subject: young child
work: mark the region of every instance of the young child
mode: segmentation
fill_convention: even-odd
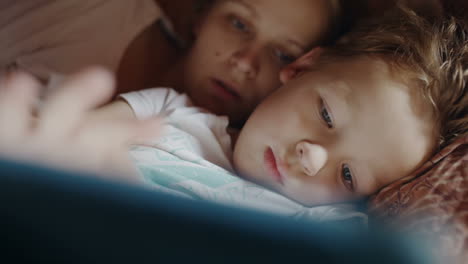
[[[321,55],[316,49],[285,68],[280,75],[285,85],[260,104],[248,120],[237,140],[235,135],[231,135],[232,143],[225,131],[227,121],[193,108],[189,99],[170,90],[156,89],[121,95],[126,102],[116,103],[113,107],[142,119],[161,113],[166,113],[166,137],[149,144],[188,161],[201,163],[200,158],[229,170],[233,169],[248,180],[258,183],[301,203],[309,206],[353,200],[369,195],[393,181],[409,174],[456,135],[467,132],[467,97],[464,72],[466,68],[466,35],[454,31],[467,32],[452,25],[443,25],[434,32],[429,24],[412,12],[403,11],[389,14],[378,23],[368,23],[357,28],[332,48],[324,49]]]
[[[146,140],[132,152],[134,157],[158,162],[171,161],[173,156],[196,165],[191,167],[214,168],[218,171],[234,170],[241,176],[307,206],[344,202],[367,196],[393,181],[409,174],[440,148],[451,142],[456,136],[468,133],[468,96],[466,82],[466,62],[468,54],[467,29],[453,21],[434,27],[412,12],[399,8],[380,19],[359,26],[332,48],[309,52],[281,72],[281,79],[285,84],[257,107],[238,136],[226,134],[227,119],[220,118],[192,106],[188,98],[168,89],[154,89],[121,95],[125,99],[91,114],[91,120],[111,120],[117,118],[144,118],[162,114],[166,115],[165,136],[156,140]],[[155,170],[166,170],[170,164],[165,164]],[[138,167],[145,175],[145,167]]]
[[[179,91],[188,93],[197,104],[217,114],[229,115],[234,123],[242,123],[260,100],[280,86],[278,75],[281,68],[303,54],[307,49],[322,44],[334,27],[340,16],[339,0],[296,0],[294,4],[281,0],[214,0],[207,8],[194,29],[195,40],[183,51],[177,50],[167,42],[160,30],[160,23],[163,13],[157,0],[113,1],[93,0],[41,1],[3,1],[0,10],[0,73],[6,69],[17,69],[29,72],[52,87],[64,76],[91,65],[100,65],[116,73],[118,81],[118,92],[161,86],[173,87]]]

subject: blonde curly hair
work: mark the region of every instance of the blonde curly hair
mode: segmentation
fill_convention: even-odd
[[[436,143],[437,147],[436,151],[451,143],[459,136],[466,135],[468,130],[468,27],[464,22],[455,18],[446,18],[434,22],[430,22],[404,6],[400,5],[390,10],[382,17],[360,22],[356,27],[332,47],[326,48],[320,61],[326,63],[327,61],[341,59],[348,57],[367,55],[381,58],[404,75],[411,85],[411,87],[433,110],[433,120],[435,120],[435,133],[438,137]]]

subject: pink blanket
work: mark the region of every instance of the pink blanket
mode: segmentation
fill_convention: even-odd
[[[434,237],[434,252],[441,257],[441,263],[468,263],[468,135],[463,137],[439,153],[414,174],[409,177],[400,180],[383,189],[370,200],[370,213],[381,217],[391,224],[398,224],[399,228],[403,228],[409,231],[416,231]]]

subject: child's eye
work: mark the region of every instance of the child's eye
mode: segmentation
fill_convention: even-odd
[[[320,108],[320,114],[324,122],[327,124],[328,128],[333,128],[334,126],[334,124],[332,118],[328,109],[323,99],[321,99]]]
[[[247,25],[244,23],[239,19],[235,17],[232,17],[231,19],[231,23],[233,27],[242,32],[247,32],[249,31]]]
[[[275,56],[279,59],[281,63],[286,65],[291,63],[295,61],[296,59],[295,57],[285,53],[280,50],[276,49],[275,50]]]
[[[354,185],[352,173],[348,165],[344,164],[343,166],[342,164],[341,174],[341,178],[342,176],[343,183],[348,190],[353,191],[354,191]]]

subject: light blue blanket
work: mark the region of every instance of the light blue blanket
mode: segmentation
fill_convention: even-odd
[[[153,147],[137,146],[132,149],[131,153],[137,168],[149,187],[159,191],[186,198],[204,200],[233,206],[249,208],[296,218],[304,218],[318,221],[337,220],[356,217],[361,218],[364,223],[368,220],[366,215],[356,211],[352,205],[344,204],[329,206],[305,207],[285,197],[260,186],[247,181],[220,167],[202,160],[195,160],[187,161],[174,154]]]

